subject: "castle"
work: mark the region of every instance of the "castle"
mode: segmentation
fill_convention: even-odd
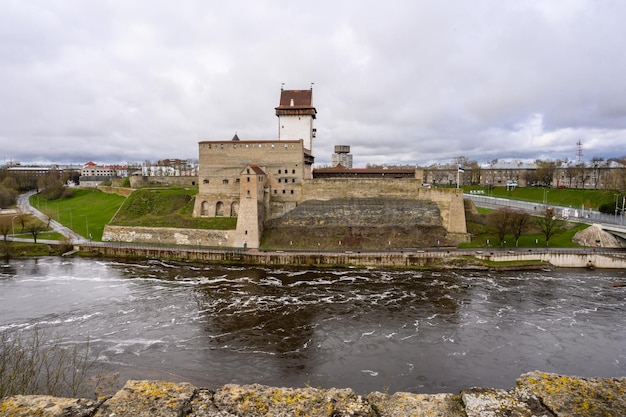
[[[388,175],[384,172],[376,173],[363,169],[338,168],[333,171],[326,169],[320,177],[315,177],[313,149],[313,141],[316,135],[314,124],[317,113],[312,100],[313,90],[281,90],[279,106],[275,108],[278,119],[278,138],[273,140],[242,140],[236,135],[230,140],[205,141],[199,142],[198,194],[196,198],[193,215],[197,217],[209,217],[224,216],[237,217],[236,230],[228,235],[226,245],[232,247],[259,248],[264,228],[268,221],[279,219],[309,201],[326,201],[349,198],[357,202],[362,199],[375,198],[385,201],[394,199],[435,202],[441,219],[436,219],[444,227],[452,241],[465,240],[467,235],[462,191],[456,190],[432,190],[422,186],[422,171],[417,169],[407,175]],[[349,215],[343,222],[349,223]]]

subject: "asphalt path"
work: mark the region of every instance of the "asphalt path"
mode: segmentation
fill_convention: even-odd
[[[50,218],[32,206],[31,205],[29,200],[31,196],[37,193],[36,191],[30,191],[30,192],[19,195],[17,199],[17,203],[18,209],[22,212],[29,213],[44,222],[49,224],[53,231],[61,234],[75,243],[84,243],[89,240],[82,236],[53,219]],[[12,240],[19,241],[32,242],[33,239],[16,238],[12,237]],[[47,241],[38,239],[38,242],[47,243],[58,243],[58,241]]]

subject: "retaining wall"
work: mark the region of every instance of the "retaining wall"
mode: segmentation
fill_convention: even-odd
[[[531,262],[542,261],[547,264],[531,264],[527,266],[538,269],[548,266],[547,263],[557,267],[598,268],[626,268],[626,252],[621,251],[609,252],[596,252],[592,250],[579,253],[565,252],[557,250],[534,250],[522,253],[509,252],[455,251],[438,250],[426,251],[381,252],[310,252],[235,250],[223,250],[199,246],[163,247],[148,245],[85,244],[77,245],[78,250],[110,256],[189,260],[220,263],[235,262],[248,265],[343,266],[402,267],[445,269],[492,269],[471,257],[499,262],[512,261]],[[528,269],[522,266],[513,266],[509,269]],[[500,269],[510,268],[505,266]]]
[[[235,230],[190,229],[159,227],[152,227],[120,226],[106,225],[103,232],[102,241],[109,242],[144,243],[186,245],[196,245],[213,246],[218,247],[222,245],[227,246],[232,246],[232,240]]]
[[[590,268],[626,268],[626,252],[622,251],[610,252],[597,252],[592,249],[584,252],[575,252],[556,250],[540,250],[530,251],[526,253],[513,251],[509,252],[489,252],[477,253],[477,258],[500,262],[507,261],[518,261],[541,260],[557,267]]]

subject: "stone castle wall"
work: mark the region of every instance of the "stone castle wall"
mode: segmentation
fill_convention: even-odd
[[[362,179],[334,178],[332,179],[313,179],[304,183],[302,192],[303,200],[326,200],[349,197],[356,198],[393,198],[427,200],[434,201],[439,207],[442,223],[449,233],[463,235],[467,233],[465,218],[465,213],[462,190],[452,189],[426,189],[418,181],[407,179]]]
[[[224,246],[233,246],[233,240],[234,230],[219,230],[191,229],[160,227],[150,227],[120,226],[106,225],[103,232],[102,242],[111,242],[141,243],[185,245],[190,246],[211,246],[215,247]]]
[[[167,185],[190,186],[196,186],[198,183],[198,176],[149,176],[133,175],[129,177],[131,186],[131,188],[135,189],[147,185]]]

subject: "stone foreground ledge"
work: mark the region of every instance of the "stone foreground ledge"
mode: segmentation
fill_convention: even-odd
[[[215,391],[195,387],[188,383],[174,383],[159,381],[128,381],[123,388],[111,397],[98,400],[60,398],[40,395],[10,397],[0,400],[0,417],[40,416],[45,417],[184,417],[247,417],[310,416],[341,417],[345,416],[368,417],[439,416],[452,417],[543,416],[547,417],[626,416],[626,378],[585,378],[544,373],[536,371],[519,376],[516,387],[509,390],[482,388],[473,388],[461,391],[460,395],[448,394],[414,394],[402,392],[391,394],[375,392],[362,396],[349,389],[282,388],[257,385],[226,385]]]

